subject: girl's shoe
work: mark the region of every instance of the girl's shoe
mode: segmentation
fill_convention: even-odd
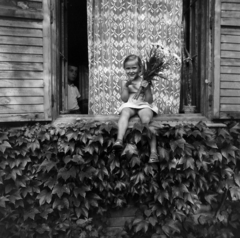
[[[149,159],[149,163],[154,163],[159,162],[159,158],[157,152],[151,152]]]
[[[123,141],[119,139],[117,139],[113,146],[113,149],[118,150],[123,149]]]

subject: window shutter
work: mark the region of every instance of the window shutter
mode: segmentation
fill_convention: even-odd
[[[50,0],[42,0],[20,1],[8,1],[0,2],[0,122],[15,121],[46,121],[51,120],[52,116],[51,107],[51,60],[50,37],[50,27],[51,23],[50,14]]]
[[[232,117],[236,118],[240,118],[240,26],[239,22],[240,14],[240,0],[215,0],[215,14],[214,37],[214,117],[217,118],[223,118],[221,119]]]

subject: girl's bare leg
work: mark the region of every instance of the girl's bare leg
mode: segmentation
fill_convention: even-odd
[[[140,110],[139,109],[138,114],[143,124],[149,124],[151,121],[153,117],[153,112],[152,110],[148,108],[145,108]],[[152,134],[151,140],[149,142],[150,147],[150,151],[151,155],[153,153],[157,153],[157,144],[156,135],[154,134]]]
[[[128,123],[130,118],[136,114],[136,111],[134,109],[128,108],[124,108],[121,112],[121,113],[118,123],[118,132],[117,139],[122,140],[123,140],[123,138],[128,127]]]

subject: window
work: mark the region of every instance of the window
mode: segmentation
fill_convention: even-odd
[[[61,30],[60,34],[61,40],[60,48],[61,54],[61,60],[59,73],[61,82],[59,87],[61,101],[60,104],[60,111],[64,113],[69,113],[67,106],[67,97],[68,92],[67,87],[67,75],[68,65],[71,61],[78,66],[78,75],[74,84],[78,89],[82,99],[79,101],[81,114],[89,114],[89,100],[91,99],[89,93],[89,80],[88,57],[87,12],[87,1],[71,0],[72,1],[61,0],[59,24]],[[205,116],[208,109],[206,109],[207,91],[204,82],[208,75],[209,68],[207,66],[209,49],[205,46],[208,46],[207,24],[208,14],[208,1],[201,2],[200,0],[183,0],[184,37],[185,47],[192,60],[193,66],[193,71],[191,75],[191,103],[196,106],[195,113],[203,113]],[[186,92],[188,87],[186,79],[182,74],[181,84],[179,113],[183,113],[183,107],[187,102],[187,96]],[[109,103],[112,96],[110,92],[109,99]],[[109,56],[105,56],[107,61]],[[99,68],[99,74],[102,72]],[[100,99],[103,95],[99,95]]]

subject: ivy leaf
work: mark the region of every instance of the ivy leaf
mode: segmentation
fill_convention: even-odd
[[[136,164],[139,165],[141,164],[141,161],[139,157],[137,156],[133,156],[131,159],[130,164],[131,162],[131,167],[134,167]]]
[[[205,144],[210,147],[216,149],[218,149],[218,147],[215,141],[205,141]]]
[[[57,194],[59,198],[61,198],[64,192],[65,193],[70,194],[70,189],[65,185],[56,184],[53,189],[52,194]]]
[[[75,167],[71,167],[71,168],[69,171],[68,169],[64,167],[65,168],[60,169],[58,173],[58,178],[60,177],[64,179],[66,181],[68,178],[73,177],[71,178],[76,178],[76,176],[77,172]]]
[[[75,188],[73,192],[76,198],[78,198],[78,194],[79,195],[84,198],[86,197],[86,192],[89,191],[90,191],[90,187],[86,186],[83,186],[79,188]]]
[[[208,195],[207,195],[204,197],[206,201],[210,204],[212,204],[213,200],[215,202],[218,200],[216,198],[217,194],[210,194]]]
[[[158,220],[156,218],[152,217],[150,217],[149,220],[150,223],[154,228],[155,226],[158,222]]]
[[[5,202],[9,201],[9,199],[7,197],[3,196],[1,197],[0,198],[0,207],[4,207],[5,209],[6,205]]]
[[[138,123],[138,122],[133,125],[133,130],[137,130],[138,131],[142,134],[143,131],[145,127],[144,126],[142,123]]]
[[[46,202],[49,204],[50,203],[52,199],[52,195],[51,192],[46,191],[48,190],[43,190],[39,195],[38,193],[37,199],[39,199],[39,204],[40,206],[44,204]]]
[[[146,231],[144,232],[146,233],[148,229],[149,224],[145,221],[142,221],[139,223],[138,224],[135,228],[135,231],[136,233],[142,230]]]
[[[158,151],[160,159],[164,159],[168,161],[169,159],[169,153],[165,148],[159,147],[158,146]]]
[[[25,211],[23,215],[24,219],[25,222],[28,218],[31,218],[33,221],[35,219],[35,215],[40,213],[38,209],[34,208],[29,211]]]
[[[218,152],[216,152],[215,154],[214,152],[213,159],[214,163],[216,161],[222,162],[222,154]]]
[[[14,204],[15,204],[15,202],[22,199],[21,194],[20,196],[20,191],[19,190],[17,191],[16,192],[12,194],[8,197],[9,201],[10,202]]]
[[[28,148],[32,150],[33,153],[36,149],[40,149],[40,144],[38,140],[33,141],[35,142],[29,142],[28,144]]]
[[[12,148],[12,146],[8,143],[10,142],[4,141],[0,146],[0,150],[3,154],[7,148]]]
[[[8,137],[6,132],[1,132],[0,135],[0,142],[1,144],[4,140],[8,140]]]
[[[43,170],[43,171],[47,171],[48,172],[54,168],[56,168],[56,165],[57,163],[53,161],[49,160],[44,160],[42,164],[40,166],[38,171]]]
[[[236,172],[234,175],[234,180],[238,187],[240,187],[240,173],[237,174]]]
[[[150,210],[145,210],[144,213],[147,217],[150,217],[152,213],[152,211]]]
[[[104,140],[102,135],[99,135],[95,137],[92,139],[92,142],[99,142],[102,146],[104,141]]]
[[[138,155],[138,153],[136,145],[130,144],[128,143],[123,151],[121,156],[122,156],[126,155],[128,159],[130,159],[132,155]]]

